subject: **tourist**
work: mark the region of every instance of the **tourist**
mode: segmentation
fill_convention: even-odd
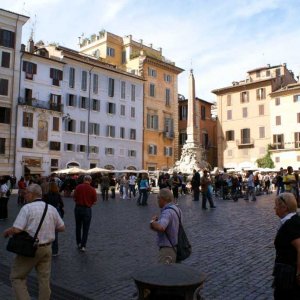
[[[140,181],[139,186],[140,196],[137,204],[140,205],[144,206],[147,205],[148,193],[150,189],[148,175],[145,173],[142,174],[142,179]]]
[[[193,194],[193,201],[199,201],[200,193],[200,176],[199,172],[194,169],[193,171],[193,175],[191,183]]]
[[[210,205],[210,208],[216,208],[216,206],[214,204],[212,197],[212,182],[209,173],[207,169],[204,169],[203,174],[203,175],[200,182],[201,186],[202,200],[202,209],[207,209],[206,203],[208,199],[208,201]]]
[[[135,199],[136,194],[136,190],[135,189],[137,177],[133,174],[132,173],[129,177],[129,197],[130,199],[132,194]]]
[[[7,179],[4,177],[3,176],[0,180],[0,220],[3,221],[7,219],[8,217],[8,201],[10,196],[10,192],[9,188],[7,184]]]
[[[174,202],[177,206],[178,205],[179,189],[180,186],[181,188],[181,182],[182,182],[176,171],[175,172],[174,170],[173,175],[170,179],[170,183],[174,198]]]
[[[108,193],[110,185],[110,180],[107,174],[104,174],[101,179],[100,183],[101,185],[101,189],[102,197],[103,201],[108,201]]]
[[[26,185],[24,177],[21,177],[19,181],[18,182],[18,205],[23,205],[24,203],[24,193],[26,189]]]
[[[249,170],[246,176],[247,180],[247,188],[245,200],[249,200],[249,196],[252,197],[252,201],[256,201],[255,190],[255,185],[254,180],[253,171]]]

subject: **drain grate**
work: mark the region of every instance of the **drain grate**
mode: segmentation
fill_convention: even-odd
[[[61,287],[55,284],[51,283],[51,299],[54,300],[71,300],[69,299],[76,300],[92,300],[92,298],[87,297],[83,295],[76,293]],[[30,295],[37,297],[38,295],[38,285],[36,277],[30,275],[30,276],[27,277],[27,284]],[[11,286],[10,280],[9,277],[10,271],[10,267],[7,266],[0,263],[0,281],[9,286]]]

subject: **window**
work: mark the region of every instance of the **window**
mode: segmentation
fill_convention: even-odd
[[[259,154],[262,155],[266,154],[266,148],[264,147],[260,147],[259,150]]]
[[[227,113],[227,120],[231,120],[232,118],[232,110],[228,110]]]
[[[90,146],[89,148],[89,152],[95,154],[99,153],[99,148],[96,146]]]
[[[257,100],[262,100],[266,99],[266,89],[264,88],[260,88],[256,90],[256,96]]]
[[[300,162],[300,155],[297,156],[297,161]]]
[[[132,84],[131,87],[131,101],[135,101],[136,95],[136,86]]]
[[[158,115],[155,115],[147,114],[147,128],[149,129],[153,129],[157,130],[158,128]]]
[[[77,150],[78,148],[78,152],[86,152],[86,145],[78,145],[77,148],[78,146]]]
[[[89,133],[92,135],[100,135],[100,124],[94,123],[90,123],[89,126]]]
[[[228,130],[230,131],[226,131],[226,141],[234,141],[234,130]]]
[[[74,88],[75,86],[75,68],[70,67],[69,72],[69,86],[70,88]]]
[[[172,156],[172,151],[173,153],[172,149],[173,151],[172,147],[164,147],[164,155],[167,156]]]
[[[294,134],[294,138],[295,148],[300,148],[300,132],[295,132]]]
[[[266,73],[266,77],[270,77],[270,70],[267,70]]]
[[[250,129],[248,128],[244,128],[246,129],[241,129],[241,144],[250,144]]]
[[[65,122],[65,131],[72,132],[76,132],[76,121],[72,119],[66,119]]]
[[[276,71],[276,77],[280,76],[281,75],[281,71],[280,68],[277,68]]]
[[[60,70],[54,68],[50,68],[50,78],[52,78],[52,84],[56,86],[59,86],[59,82],[63,79],[63,72]]]
[[[262,116],[264,115],[264,105],[259,105],[259,115]]]
[[[93,74],[93,93],[96,94],[98,93],[98,74]]]
[[[187,115],[188,107],[187,105],[183,105],[179,107],[179,120],[187,120]]]
[[[57,117],[53,117],[52,130],[55,131],[59,131],[59,118]]]
[[[84,121],[80,121],[80,133],[86,133],[86,122]]]
[[[10,116],[11,112],[10,108],[2,107],[0,107],[0,123],[9,124],[10,124]]]
[[[280,98],[278,97],[276,98],[275,99],[275,105],[278,106],[280,105]]]
[[[6,142],[5,138],[0,138],[0,154],[5,154],[5,140]]]
[[[259,127],[259,138],[265,138],[265,127]]]
[[[107,113],[110,114],[115,114],[116,112],[116,104],[114,103],[108,102],[107,105]]]
[[[86,97],[80,97],[80,103],[79,107],[83,109],[87,109],[88,107],[87,106],[88,102]]]
[[[184,145],[187,139],[187,133],[185,132],[180,132],[179,135],[179,143],[180,145]]]
[[[156,70],[149,67],[148,68],[148,76],[155,77],[157,77],[157,71]]]
[[[126,59],[126,51],[122,51],[122,64],[125,64],[127,60]]]
[[[111,137],[114,138],[115,136],[115,126],[108,125],[107,127],[107,131],[106,135],[107,137]]]
[[[92,110],[95,111],[100,111],[100,100],[94,99],[92,99]]]
[[[54,94],[50,94],[50,100],[51,108],[54,108],[56,105],[56,107],[61,104],[61,95]]]
[[[277,134],[273,135],[273,145],[275,148],[276,149],[284,149],[284,135],[282,134]]]
[[[58,159],[51,159],[51,173],[59,169],[58,168],[59,163]]]
[[[280,163],[280,157],[275,157],[275,161],[276,163]]]
[[[157,146],[152,144],[151,143],[148,147],[148,154],[152,155],[156,155],[157,153]]]
[[[245,103],[249,102],[249,92],[247,91],[243,91],[245,92],[241,92],[240,95],[240,101],[241,103]]]
[[[67,97],[67,102],[66,104],[67,106],[76,107],[76,101],[77,103],[76,99],[76,95],[70,94],[68,94]]]
[[[110,78],[109,77],[108,92],[108,96],[110,97],[114,97],[114,79]]]
[[[121,99],[125,99],[126,95],[126,82],[125,81],[121,81]]]
[[[33,148],[33,139],[26,138],[22,138],[21,143],[21,147],[26,148]]]
[[[256,78],[260,78],[260,71],[256,71]]]
[[[232,157],[233,155],[233,150],[228,150],[227,155],[228,157]]]
[[[10,67],[10,53],[8,52],[4,52],[3,50],[1,60],[1,67],[8,68]]]
[[[294,95],[293,100],[294,98],[294,102],[300,102],[300,95]]]
[[[300,113],[297,113],[297,123],[300,123]]]
[[[201,108],[201,120],[205,120],[206,118],[206,107],[202,105]]]
[[[8,96],[8,87],[9,81],[6,79],[0,79],[0,95],[7,96]]]
[[[130,129],[130,139],[132,140],[136,140],[136,129]]]
[[[164,74],[164,81],[170,83],[171,83],[172,79],[172,76],[168,74]]]
[[[120,138],[123,139],[125,138],[125,128],[124,127],[120,127]]]
[[[208,134],[207,132],[203,132],[202,135],[202,146],[204,149],[208,149],[209,145],[209,141]]]
[[[121,116],[125,116],[125,108],[126,110],[125,105],[121,105],[120,108],[120,114]]]
[[[25,88],[25,102],[29,104],[32,103],[32,89]]]
[[[110,47],[107,47],[107,56],[114,57],[115,55],[115,49]]]
[[[74,147],[75,149],[74,144],[67,143],[65,144],[64,145],[64,150],[67,151],[74,151]]]
[[[131,157],[136,157],[136,150],[128,150],[128,156]]]
[[[164,121],[164,136],[168,138],[173,138],[174,136],[173,119],[171,118],[165,118]]]
[[[32,129],[33,125],[33,113],[23,112],[23,127],[31,127]]]
[[[227,106],[231,106],[232,105],[231,98],[231,94],[230,94],[228,95],[227,96]]]
[[[108,155],[114,155],[114,148],[105,148],[105,154]]]
[[[49,148],[50,150],[59,151],[60,151],[60,147],[61,143],[59,142],[54,141],[50,141]]]
[[[82,71],[81,86],[81,90],[83,91],[87,91],[87,73],[86,71]]]
[[[150,83],[152,84],[150,84],[150,89],[149,94],[151,97],[155,97],[155,84]]]
[[[170,106],[170,89],[167,88],[165,91],[165,104],[166,106]]]
[[[281,116],[276,116],[276,121],[275,119],[276,125],[281,125]]]
[[[135,107],[131,107],[131,118],[135,118]]]
[[[14,32],[3,29],[0,29],[0,46],[3,46],[9,48],[14,48],[15,38],[15,34]]]

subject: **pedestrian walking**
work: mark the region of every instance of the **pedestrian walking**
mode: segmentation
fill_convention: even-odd
[[[49,189],[48,193],[43,196],[43,200],[47,203],[55,207],[59,214],[62,219],[64,215],[64,204],[60,194],[59,191],[57,184],[54,182],[50,182],[49,185]],[[55,235],[55,239],[52,243],[52,256],[57,256],[59,248],[58,247],[58,233],[56,230]]]
[[[26,185],[24,177],[21,177],[19,181],[18,182],[18,205],[23,205],[24,203],[24,193],[26,189]]]
[[[102,197],[103,201],[108,201],[108,193],[110,185],[110,180],[108,176],[109,175],[104,174],[101,179],[100,185],[101,183],[101,189]]]
[[[10,192],[9,188],[7,184],[7,181],[5,177],[4,177],[0,179],[0,220],[4,221],[4,220],[8,219],[8,201],[10,196]]]
[[[158,200],[158,205],[161,210],[160,216],[154,216],[150,222],[150,228],[157,232],[157,245],[159,249],[158,262],[161,263],[176,263],[176,252],[173,247],[173,245],[177,245],[178,239],[179,220],[178,215],[182,218],[182,213],[180,209],[175,205],[174,201],[174,197],[171,191],[167,188],[164,188],[159,191],[157,198]]]
[[[135,189],[137,177],[133,174],[132,173],[129,177],[129,197],[130,199],[132,194],[135,199],[136,194],[136,190]]]
[[[139,183],[139,188],[140,194],[138,199],[138,203],[136,204],[144,206],[147,205],[148,193],[149,189],[150,191],[149,181],[148,177],[146,173],[143,173],[142,176],[142,178]]]
[[[216,208],[216,206],[214,204],[212,197],[212,190],[213,190],[212,186],[212,182],[207,169],[204,169],[202,178],[201,179],[201,184],[202,202],[202,209],[207,209],[206,203],[208,199],[208,201],[211,209],[212,208]]]
[[[51,293],[50,286],[51,264],[51,244],[55,237],[55,231],[64,231],[65,227],[63,221],[55,208],[48,204],[48,209],[41,227],[38,234],[39,243],[34,258],[17,255],[15,256],[10,276],[13,290],[16,300],[27,300],[31,299],[27,289],[26,278],[34,267],[37,273],[39,289],[38,300],[49,300]],[[42,199],[42,191],[40,186],[36,184],[32,184],[26,188],[24,196],[27,204],[22,207],[12,227],[5,230],[3,235],[6,237],[25,231],[34,236],[45,209],[45,203]]]
[[[79,184],[76,188],[74,194],[74,199],[76,203],[74,213],[75,211],[76,234],[76,238],[77,246],[80,251],[84,252],[86,251],[86,247],[90,225],[92,217],[92,211],[91,207],[95,204],[97,200],[97,196],[96,191],[91,185],[92,179],[90,175],[86,175],[82,184]]]
[[[179,189],[181,186],[181,182],[182,182],[176,171],[175,172],[174,170],[173,175],[170,179],[170,185],[173,193],[174,199],[175,206],[176,205],[178,205]]]
[[[199,201],[200,193],[200,176],[199,172],[194,169],[193,171],[193,175],[191,183],[192,187],[193,195],[193,201]]]
[[[253,171],[249,170],[246,176],[247,180],[247,191],[246,195],[245,200],[249,200],[250,197],[252,197],[252,201],[256,201],[255,189],[255,185],[254,180]]]

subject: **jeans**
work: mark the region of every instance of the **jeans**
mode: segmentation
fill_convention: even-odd
[[[149,192],[145,189],[141,189],[140,192],[141,192],[142,202],[141,200],[141,205],[147,205],[148,193]]]
[[[108,200],[108,192],[109,188],[108,187],[104,187],[103,189],[102,187],[102,195],[103,201]]]
[[[136,196],[135,185],[129,185],[129,196],[131,199],[131,195],[132,193],[134,198]]]
[[[210,205],[210,207],[214,207],[214,204],[211,193],[208,189],[206,192],[205,190],[202,194],[202,208],[206,208],[206,207],[207,199]]]
[[[77,245],[81,244],[81,247],[86,247],[89,229],[92,216],[92,211],[90,207],[75,206],[75,212],[76,232],[76,237]]]

